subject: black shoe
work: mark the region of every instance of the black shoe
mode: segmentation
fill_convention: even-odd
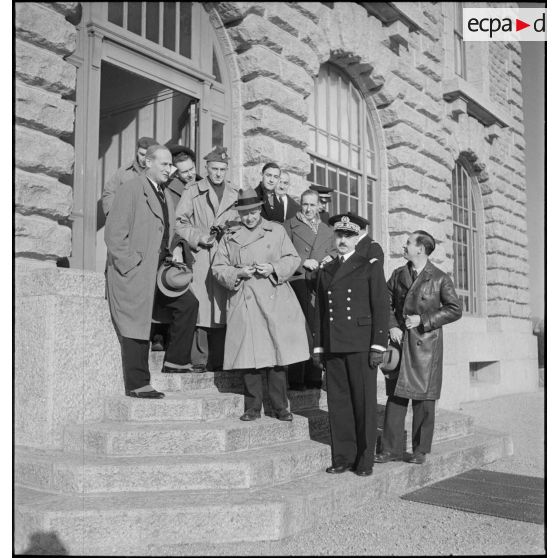
[[[252,421],[261,418],[261,414],[259,412],[252,410],[247,410],[240,418],[240,420],[245,421]]]
[[[164,351],[164,339],[162,335],[161,334],[157,334],[152,337],[154,338],[153,339],[151,345],[151,351]]]
[[[352,469],[352,465],[342,465],[338,466],[331,466],[327,468],[326,469],[326,473],[337,474],[343,473],[347,471]]]
[[[377,463],[386,463],[392,461],[398,461],[402,460],[402,456],[389,452],[385,451],[387,452],[382,452],[374,456],[374,462]]]
[[[406,462],[414,464],[424,464],[426,460],[426,456],[424,453],[420,452],[414,452],[407,460],[406,458]]]
[[[370,469],[356,470],[355,473],[356,475],[361,476],[369,476],[373,474],[373,468],[368,468]]]
[[[154,390],[150,391],[139,392],[131,391],[127,393],[128,396],[137,398],[156,399],[164,398],[165,394],[161,392]]]
[[[174,368],[163,365],[163,367],[161,371],[161,373],[187,373],[194,372],[194,368],[192,364],[190,363],[184,368]]]
[[[285,409],[274,413],[275,417],[279,420],[284,421],[292,421],[293,417],[292,413],[287,410],[289,409]]]

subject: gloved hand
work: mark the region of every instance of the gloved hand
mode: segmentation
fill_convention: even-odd
[[[312,356],[312,360],[315,367],[321,369],[323,369],[323,362],[322,353],[314,353]]]
[[[371,349],[369,353],[369,365],[373,368],[378,366],[378,365],[383,363],[383,356],[385,351],[380,351],[376,349]]]

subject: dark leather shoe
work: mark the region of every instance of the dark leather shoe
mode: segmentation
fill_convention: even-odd
[[[240,420],[245,421],[252,421],[261,418],[261,414],[260,413],[253,410],[247,410],[240,418]]]
[[[373,468],[369,468],[371,469],[357,470],[356,469],[355,474],[359,476],[363,476],[363,477],[372,475],[373,473]]]
[[[153,390],[151,391],[137,392],[131,391],[127,394],[131,397],[139,398],[154,399],[164,398],[165,394],[161,392],[155,391],[157,390]]]
[[[174,368],[163,365],[163,367],[161,371],[163,373],[185,373],[194,372],[194,366],[190,363],[184,368]]]
[[[293,419],[293,415],[286,409],[283,410],[275,413],[275,417],[279,420],[284,421],[292,421]]]
[[[408,463],[419,464],[424,464],[426,460],[426,456],[424,453],[420,452],[415,452],[406,460]]]
[[[342,465],[338,466],[331,466],[325,469],[327,473],[336,474],[344,473],[345,472],[352,469],[352,466],[348,465]]]
[[[380,453],[375,455],[374,458],[374,462],[377,463],[386,463],[392,461],[400,461],[402,458],[402,456],[389,452],[382,452]]]

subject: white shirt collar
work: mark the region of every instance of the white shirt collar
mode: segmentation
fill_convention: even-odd
[[[352,250],[352,251],[343,255],[340,255],[340,256],[343,260],[345,263],[355,252],[355,250]]]

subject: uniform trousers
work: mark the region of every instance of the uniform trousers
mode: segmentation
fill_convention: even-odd
[[[171,311],[171,321],[169,327],[169,339],[164,361],[166,365],[174,366],[179,368],[191,362],[191,349],[199,305],[197,299],[190,290],[178,297],[167,297],[157,290],[154,305]],[[126,392],[145,386],[150,383],[149,363],[149,340],[135,339],[120,336],[125,386]]]
[[[267,378],[268,390],[273,410],[278,411],[284,410],[288,408],[288,404],[285,367],[279,366],[266,368],[246,370],[244,374],[244,385],[245,407],[245,411],[252,410],[260,413],[263,402],[263,375],[266,374]]]
[[[409,399],[392,395],[388,397],[386,406],[381,450],[399,455],[404,454],[404,425]],[[435,400],[412,400],[413,415],[412,426],[412,446],[413,452],[430,453],[434,431],[435,413]]]
[[[332,353],[325,356],[328,408],[332,445],[332,463],[333,467],[344,466],[355,466],[356,470],[372,469],[377,437],[377,368],[371,368],[368,361],[369,352],[358,352],[356,353]]]

